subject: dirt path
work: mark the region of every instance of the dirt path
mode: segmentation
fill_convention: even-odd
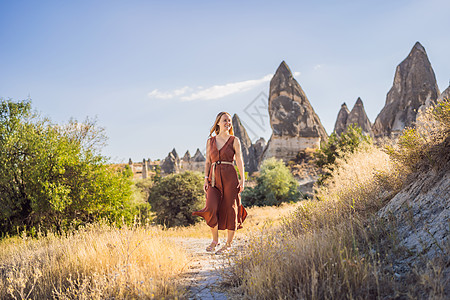
[[[211,239],[201,238],[175,238],[177,243],[184,247],[188,253],[192,254],[193,258],[188,270],[185,274],[185,280],[187,288],[190,292],[189,299],[210,300],[210,299],[219,300],[230,299],[230,296],[224,288],[220,286],[222,279],[224,266],[226,267],[227,255],[216,255],[213,253],[206,252],[205,248],[210,244]],[[244,242],[238,238],[233,243],[233,247],[239,247]],[[223,244],[225,241],[220,240]]]

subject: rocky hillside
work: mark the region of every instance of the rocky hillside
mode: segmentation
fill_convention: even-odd
[[[409,277],[411,273],[424,268],[429,269],[429,265],[433,266],[435,274],[430,274],[430,277],[443,278],[438,280],[445,291],[440,291],[450,296],[450,254],[450,241],[449,236],[450,228],[450,100],[440,100],[437,105],[426,113],[418,123],[415,130],[405,131],[401,137],[393,156],[404,165],[407,176],[402,189],[377,214],[393,225],[393,234],[398,242],[398,246],[403,248],[400,257],[396,258],[394,267],[399,280]]]
[[[398,237],[401,245],[407,248],[410,252],[424,257],[430,259],[449,248],[450,204],[450,168],[439,171],[433,170],[426,171],[417,175],[416,179],[399,192],[379,213],[380,216],[385,217],[395,216],[397,220]],[[410,255],[410,260],[415,259],[414,255]],[[446,146],[450,149],[450,143]]]

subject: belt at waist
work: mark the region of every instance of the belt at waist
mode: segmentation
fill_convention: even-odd
[[[224,161],[217,161],[213,163],[212,164],[212,168],[213,166],[212,173],[211,186],[214,187],[215,185],[215,169],[216,165],[225,164],[235,165],[232,163],[234,162]]]

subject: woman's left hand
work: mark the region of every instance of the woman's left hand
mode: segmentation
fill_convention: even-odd
[[[236,187],[239,188],[239,193],[243,191],[244,187],[244,180],[241,179],[239,182],[238,186]]]

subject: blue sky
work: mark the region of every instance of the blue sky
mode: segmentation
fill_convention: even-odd
[[[209,130],[218,112],[225,111],[239,115],[254,139],[261,135],[268,141],[271,131],[267,117],[252,115],[257,109],[264,114],[264,94],[268,94],[270,77],[284,59],[288,64],[329,134],[332,130],[338,111],[345,101],[351,110],[358,96],[362,98],[369,118],[373,123],[384,104],[386,95],[392,84],[396,66],[406,57],[416,41],[421,42],[428,54],[441,91],[448,87],[450,76],[450,20],[448,16],[450,1],[443,1],[312,1],[158,1],[8,1],[0,0],[0,97],[21,100],[31,96],[33,107],[59,124],[73,118],[80,120],[97,116],[98,124],[105,127],[109,140],[103,152],[115,162],[163,158],[175,147],[180,156],[189,150],[192,156],[196,149],[204,150]]]

